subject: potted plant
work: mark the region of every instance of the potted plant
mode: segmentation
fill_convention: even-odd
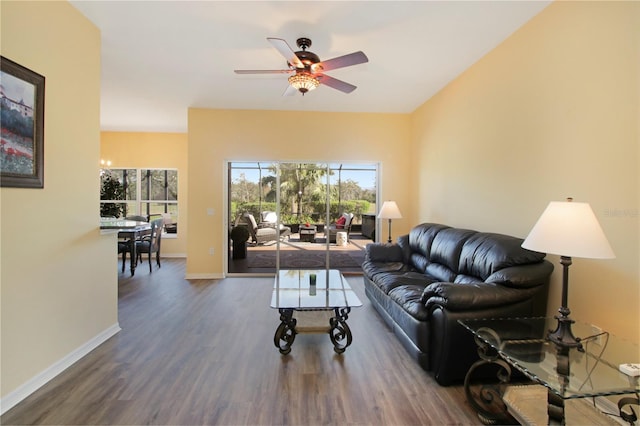
[[[249,239],[250,235],[249,231],[247,227],[243,225],[237,225],[232,228],[230,233],[230,237],[233,241],[233,250],[232,259],[242,259],[246,258],[247,250],[247,242]]]

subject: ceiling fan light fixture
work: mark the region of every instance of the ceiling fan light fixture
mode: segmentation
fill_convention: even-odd
[[[293,75],[288,78],[289,84],[302,93],[303,95],[309,91],[314,89],[318,87],[320,83],[318,79],[310,74],[305,72],[300,72]]]

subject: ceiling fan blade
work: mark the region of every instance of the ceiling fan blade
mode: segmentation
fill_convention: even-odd
[[[320,83],[328,86],[332,88],[348,94],[354,91],[358,87],[351,84],[335,78],[323,74],[321,75],[316,75],[320,82]]]
[[[349,66],[355,65],[368,62],[368,58],[362,51],[358,51],[353,53],[334,58],[327,60],[315,65],[316,68],[319,68],[319,71],[327,71]],[[312,65],[312,70],[314,68]]]
[[[304,68],[304,65],[292,49],[285,40],[277,38],[267,38],[268,41],[285,57],[288,62],[297,68]]]
[[[233,71],[237,74],[286,74],[291,73],[295,70],[286,69],[288,70],[235,70]]]

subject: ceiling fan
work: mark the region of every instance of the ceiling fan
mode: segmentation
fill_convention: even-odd
[[[288,68],[280,70],[233,70],[238,74],[293,74],[288,79],[290,85],[285,92],[285,96],[294,94],[298,91],[304,94],[322,84],[345,93],[350,93],[355,90],[356,86],[324,74],[324,72],[336,69],[368,62],[367,56],[361,51],[323,61],[315,53],[306,50],[313,44],[309,38],[297,38],[297,46],[302,50],[295,52],[285,40],[277,38],[266,38],[286,59]]]

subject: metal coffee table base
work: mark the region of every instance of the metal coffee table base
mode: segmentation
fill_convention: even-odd
[[[350,307],[345,307],[339,308],[333,308],[334,316],[330,318],[329,323],[328,332],[330,339],[334,346],[334,351],[339,354],[343,353],[352,342],[352,333],[346,321],[350,312]],[[289,308],[279,308],[281,324],[277,327],[274,337],[274,344],[279,350],[281,354],[285,355],[291,353],[291,348],[297,333],[296,328],[297,320],[292,316],[295,309]]]

